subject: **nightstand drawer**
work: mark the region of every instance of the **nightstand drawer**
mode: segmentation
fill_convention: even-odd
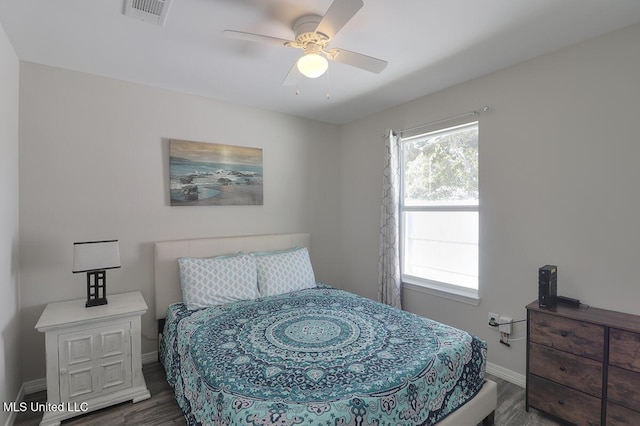
[[[596,360],[602,361],[604,352],[604,327],[584,322],[561,317],[536,311],[530,312],[530,340],[537,343]]]
[[[640,334],[614,329],[610,329],[610,352],[609,363],[632,371],[640,372]]]
[[[530,373],[540,376],[600,398],[602,394],[602,384],[603,364],[597,361],[581,357],[537,344],[531,342],[530,347]]]
[[[630,371],[614,366],[609,366],[608,373],[608,400],[615,403],[631,409],[637,409],[640,405],[640,373]]]
[[[528,375],[529,403],[532,407],[539,409],[575,424],[580,425],[599,426],[601,418],[601,400],[592,396],[586,394],[533,375]]]
[[[607,403],[607,416],[606,422],[607,426],[636,426],[640,425],[640,412],[623,407],[612,403]]]

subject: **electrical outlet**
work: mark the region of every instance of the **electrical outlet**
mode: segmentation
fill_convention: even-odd
[[[499,315],[495,313],[489,312],[488,315],[488,326],[491,328],[496,328],[491,324],[498,324],[499,320]]]
[[[512,331],[512,325],[513,319],[509,317],[504,316],[500,316],[498,319],[499,327],[499,331],[506,334],[510,335]]]

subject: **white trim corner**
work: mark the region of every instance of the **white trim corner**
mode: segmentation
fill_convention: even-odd
[[[145,365],[153,363],[158,361],[158,351],[153,351],[151,352],[145,353],[141,355],[141,359],[142,365]]]
[[[24,383],[23,384],[20,388],[16,397],[15,402],[16,404],[20,404],[24,399],[25,393],[26,395],[25,389],[26,387]],[[13,426],[15,422],[17,415],[18,411],[11,411],[6,421],[5,422],[5,426]]]
[[[526,376],[493,363],[487,361],[486,372],[493,375],[506,381],[514,384],[522,388],[526,388]]]

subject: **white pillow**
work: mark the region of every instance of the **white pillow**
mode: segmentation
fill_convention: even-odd
[[[263,297],[292,292],[298,290],[316,287],[316,283],[307,248],[303,247],[285,251],[266,253],[255,253],[257,263],[258,285],[259,293]]]
[[[257,274],[256,261],[255,257],[249,254],[240,254],[235,256],[224,256],[205,259],[193,258],[179,258],[180,278],[184,302],[188,309],[192,310],[244,300],[258,299]]]

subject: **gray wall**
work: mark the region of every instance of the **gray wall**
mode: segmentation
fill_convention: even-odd
[[[406,309],[476,333],[489,341],[489,362],[520,374],[525,372],[525,341],[514,342],[510,349],[499,344],[497,333],[486,325],[488,311],[525,319],[525,306],[537,298],[537,268],[550,262],[559,266],[559,293],[599,307],[640,314],[640,281],[638,277],[640,185],[638,121],[640,114],[640,25],[636,25],[448,89],[344,126],[341,130],[340,165],[342,280],[346,289],[375,299],[377,290],[378,234],[383,155],[382,132],[388,128],[406,128],[451,116],[488,104],[493,110],[480,116],[480,286],[481,304],[477,307],[410,290],[404,291],[403,300]],[[526,332],[525,324],[518,324],[513,338],[523,338]]]
[[[18,208],[19,195],[18,188],[18,159],[19,145],[18,141],[19,61],[1,25],[0,26],[0,95],[0,157],[0,192],[2,196],[0,207],[0,328],[1,335],[0,366],[0,401],[14,401],[22,383],[20,354],[19,281],[18,240],[19,217]],[[10,414],[3,411],[0,414],[0,424],[4,424]]]
[[[336,249],[338,212],[337,197],[332,195],[338,183],[335,168],[338,151],[338,129],[334,126],[288,116],[71,71],[23,62],[21,66],[20,100],[20,214],[22,314],[22,350],[25,382],[45,376],[44,337],[33,328],[46,303],[85,297],[85,276],[71,273],[73,241],[113,238],[120,239],[122,269],[108,271],[108,294],[140,290],[150,308],[143,318],[143,354],[156,350],[153,298],[152,243],[157,240],[293,232],[309,232],[313,235],[311,253],[318,279],[337,283],[339,275]],[[170,207],[168,201],[168,138],[173,138],[262,148],[264,165],[264,206]]]

